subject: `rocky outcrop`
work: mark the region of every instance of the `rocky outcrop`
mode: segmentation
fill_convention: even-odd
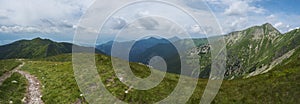
[[[190,56],[204,54],[208,54],[210,51],[210,47],[212,47],[208,44],[204,44],[206,45],[201,45],[200,47],[196,47],[189,50],[188,52]]]
[[[276,28],[274,28],[271,24],[267,23],[260,26],[251,27],[242,31],[238,31],[230,33],[224,36],[225,37],[227,54],[227,63],[225,77],[226,79],[240,78],[254,76],[263,73],[267,72],[279,64],[285,59],[289,58],[293,54],[293,50],[300,45],[300,30],[298,29],[289,32],[282,35]],[[201,57],[200,62],[210,61],[211,60],[201,59],[203,57],[207,57],[207,50],[211,50],[206,45],[202,45],[204,46],[194,48],[189,51],[191,56],[197,54]],[[207,69],[205,69],[203,73],[209,74]],[[210,68],[206,67],[212,64],[205,64],[204,68]],[[204,63],[199,63],[202,64]],[[203,75],[206,76],[208,75]]]

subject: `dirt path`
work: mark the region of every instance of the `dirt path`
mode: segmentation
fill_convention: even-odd
[[[40,83],[40,81],[35,77],[26,72],[20,70],[16,70],[16,72],[20,73],[21,75],[25,76],[25,77],[28,81],[29,87],[28,85],[27,92],[25,100],[25,103],[28,104],[44,104],[44,103],[41,98],[42,96],[40,88],[41,88]]]
[[[17,71],[15,70],[19,70],[22,66],[23,67],[25,63],[23,62],[22,64],[10,71],[3,74],[0,78],[0,87],[2,85],[4,81],[8,78],[15,72]]]
[[[6,73],[0,77],[0,85],[2,85],[3,81],[4,81],[8,78],[15,72],[19,73],[25,77],[28,81],[28,85],[29,84],[27,88],[26,97],[23,99],[25,104],[44,104],[44,103],[41,98],[42,96],[40,88],[41,88],[40,83],[40,81],[35,77],[26,72],[20,70],[20,68],[22,68],[25,64],[25,62],[22,62],[22,64],[15,68],[11,71]]]

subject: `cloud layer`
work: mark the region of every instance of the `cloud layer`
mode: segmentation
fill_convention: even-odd
[[[80,18],[94,1],[95,0],[28,0],[24,1],[14,0],[0,0],[0,39],[14,39],[21,38],[26,34],[32,34],[29,36],[36,37],[43,33],[45,37],[53,37],[52,34],[60,34],[60,38],[67,39],[64,41],[71,41],[75,29],[78,28],[77,24]],[[163,5],[155,4],[147,4],[143,5],[133,5],[128,7],[127,9],[121,10],[116,14],[109,18],[103,30],[105,35],[101,41],[108,41],[114,37],[112,35],[123,29],[153,31],[166,29],[168,32],[172,26],[171,24],[178,25],[175,31],[183,29],[194,36],[199,36],[205,33],[203,30],[212,30],[211,27],[200,27],[200,25],[191,21],[191,18],[185,16],[179,11],[174,8]],[[250,0],[204,0],[208,5],[211,8],[223,29],[224,34],[230,32],[244,29],[254,25],[259,25],[268,22],[278,29],[282,32],[286,32],[299,27],[300,23],[299,19],[300,15],[291,13],[288,14],[284,11],[274,12],[262,5],[265,2],[271,2],[273,1]],[[192,9],[199,14],[204,14],[211,11],[203,9],[206,5],[203,2],[194,0],[181,0],[186,6]],[[153,15],[157,16],[157,14],[161,14],[170,19],[170,22],[163,19],[154,18]],[[107,9],[103,8],[97,12],[100,14]],[[204,16],[203,18],[208,20],[213,18]],[[127,38],[132,33],[129,33],[123,38]],[[112,3],[111,5],[117,5],[117,3]],[[170,23],[176,21],[178,24]],[[62,40],[56,38],[53,40]],[[7,38],[10,34],[11,38]],[[275,4],[273,8],[276,8]],[[164,31],[160,32],[164,34]],[[9,40],[5,40],[6,43]],[[276,7],[279,8],[284,8],[282,7]],[[33,34],[39,34],[37,35],[32,35]]]

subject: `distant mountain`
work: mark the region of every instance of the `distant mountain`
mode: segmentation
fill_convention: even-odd
[[[227,49],[227,64],[225,76],[228,79],[245,77],[249,77],[264,73],[270,70],[277,65],[278,65],[285,59],[292,55],[294,50],[300,46],[300,30],[298,29],[289,32],[284,34],[281,33],[269,23],[267,23],[260,26],[256,26],[240,31],[233,32],[228,34],[224,36],[225,38]],[[161,43],[163,44],[158,44],[147,49],[142,53],[138,55],[139,59],[135,61],[146,64],[153,56],[157,55],[163,57],[167,61],[168,67],[168,71],[174,73],[180,73],[180,59],[177,52],[172,44],[168,43]],[[197,47],[188,48],[186,52],[186,56],[192,55],[196,55],[200,56],[200,77],[204,78],[208,78],[210,73],[211,61],[210,46],[207,39],[193,39],[194,43]],[[188,43],[183,39],[175,42],[176,45],[182,45],[182,47],[186,46]]]
[[[296,29],[287,33],[282,34],[275,28],[271,24],[267,23],[260,26],[254,26],[244,30],[230,33],[224,36],[226,42],[227,52],[227,63],[225,77],[229,79],[250,77],[253,76],[268,72],[269,70],[283,62],[286,58],[288,58],[293,54],[293,50],[297,49],[300,45],[300,30]],[[175,36],[174,38],[176,41],[172,43],[163,39],[150,38],[145,40],[140,40],[134,44],[130,54],[129,61],[138,62],[142,63],[147,64],[153,56],[160,56],[165,59],[168,67],[168,72],[180,74],[181,63],[180,62],[180,58],[174,44],[181,47],[185,48],[186,52],[185,57],[189,57],[189,55],[198,55],[200,63],[200,77],[204,78],[208,78],[210,73],[211,61],[210,46],[207,39],[193,39],[193,43],[198,47],[187,47],[190,43],[184,39],[177,40]],[[112,42],[99,46],[98,49],[103,49],[103,47],[109,48]],[[116,44],[120,44],[125,46],[128,43],[124,42],[119,43],[117,41]],[[111,52],[109,50],[104,52]],[[120,51],[125,50],[121,49]]]
[[[62,42],[62,43],[55,42],[51,40],[47,39],[35,38],[36,39],[28,40],[22,40],[14,42],[13,43],[1,46],[0,47],[0,59],[22,58],[30,58],[28,59],[37,58],[43,58],[45,57],[59,55],[59,54],[72,53],[72,48],[73,44],[69,43]],[[73,46],[80,48],[78,49],[83,51],[82,52],[84,52],[84,50],[91,48],[89,47],[84,47],[76,45]],[[101,51],[97,50],[96,49],[96,53],[102,53]]]
[[[181,40],[179,37],[175,36],[168,39],[168,40],[172,42],[175,42]]]
[[[128,60],[128,59],[123,58],[122,56],[126,56],[121,52],[128,51],[129,51],[129,59],[130,57],[129,61],[136,62],[138,62],[137,58],[139,57],[138,55],[142,53],[149,48],[154,46],[158,44],[169,43],[171,42],[166,39],[160,39],[152,37],[148,37],[150,38],[143,39],[136,41],[132,41],[122,42],[112,41],[96,46],[97,49],[102,51],[107,55],[111,55],[112,46],[114,45],[121,48],[114,48],[118,50],[114,50],[121,53],[114,53],[116,54],[112,56],[118,56],[123,59]],[[132,47],[129,46],[132,45]],[[126,47],[128,48],[125,48]]]
[[[158,44],[147,49],[142,53],[137,55],[138,59],[136,62],[140,62],[144,64],[149,64],[150,59],[155,56],[159,56],[163,58],[165,61],[167,65],[167,71],[172,73],[189,75],[191,74],[190,71],[184,70],[186,71],[181,71],[181,62],[182,60],[179,59],[184,57],[180,57],[179,53],[177,48],[180,48],[181,51],[187,50],[194,47],[189,47],[192,46],[193,46],[193,44],[197,46],[200,46],[208,43],[207,39],[203,38],[199,38],[201,39],[197,39],[187,40],[185,39],[177,40],[174,42],[164,43]],[[185,72],[187,73],[184,73]]]

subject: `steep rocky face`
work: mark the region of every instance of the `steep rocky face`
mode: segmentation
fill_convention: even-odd
[[[300,36],[299,32],[297,32],[282,34],[270,24],[265,24],[261,26],[257,26],[247,29],[243,31],[237,32],[230,34],[226,37],[228,42],[227,46],[228,54],[228,69],[226,73],[226,76],[231,78],[235,77],[242,76],[256,72],[254,75],[260,74],[273,67],[281,63],[281,61],[287,58],[292,55],[285,55],[290,51],[298,47],[300,42],[295,42],[295,39]],[[231,36],[239,37],[233,42]],[[257,70],[261,70],[258,74]],[[291,52],[288,54],[292,54]]]
[[[229,34],[225,37],[227,42],[227,54],[228,52],[227,69],[228,67],[226,74],[227,77],[234,77],[241,76],[250,72],[254,71],[258,68],[263,66],[271,61],[275,50],[275,48],[274,50],[275,44],[279,42],[279,38],[282,34],[276,29],[271,25],[267,23],[261,26],[257,26],[249,28],[243,31],[234,32]]]
[[[260,26],[255,26],[242,31],[233,32],[227,35],[225,35],[225,39],[227,43],[227,67],[225,75],[226,78],[231,79],[241,77],[245,77],[245,76],[249,77],[252,75],[256,75],[260,74],[281,63],[285,59],[292,55],[292,50],[296,48],[300,45],[299,38],[300,40],[300,34],[299,30],[295,30],[284,34],[282,34],[275,28],[270,24],[267,23]],[[206,67],[202,67],[204,71],[202,72],[202,76],[208,77],[209,72],[210,68],[208,63]],[[206,54],[200,54],[200,57],[210,57]],[[200,59],[200,63],[204,61],[204,59]],[[250,72],[250,76],[248,75]],[[207,59],[209,58],[204,58]]]

